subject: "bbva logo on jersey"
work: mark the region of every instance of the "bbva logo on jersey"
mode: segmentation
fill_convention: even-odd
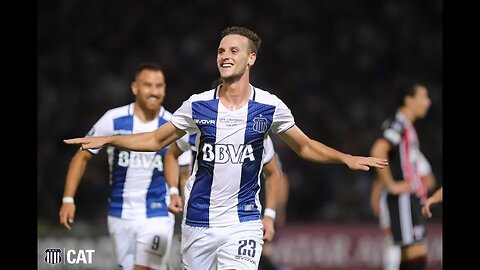
[[[214,161],[215,163],[224,164],[230,161],[232,164],[243,163],[247,159],[254,162],[255,158],[253,152],[253,148],[250,144],[244,145],[240,145],[236,147],[230,144],[217,144],[213,145],[205,143],[202,149],[202,159],[205,161]]]
[[[159,155],[146,154],[126,151],[120,151],[118,155],[118,165],[122,167],[141,168],[148,170],[156,168],[160,171],[163,171],[163,164],[162,157]]]

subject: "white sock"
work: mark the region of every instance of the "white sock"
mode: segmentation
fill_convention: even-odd
[[[401,250],[400,246],[394,245],[393,242],[391,235],[386,235],[384,239],[383,252],[383,260],[384,270],[398,270],[400,265],[401,257]]]

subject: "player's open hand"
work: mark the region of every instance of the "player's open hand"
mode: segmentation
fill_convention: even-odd
[[[82,149],[82,150],[91,149],[96,149],[101,147],[108,143],[107,137],[103,137],[102,136],[98,137],[86,137],[82,138],[66,139],[65,138],[64,143],[69,144],[80,144]]]
[[[427,200],[423,207],[422,208],[422,212],[425,217],[431,218],[432,216],[432,214],[430,210],[430,206],[432,203],[432,201],[431,200]]]
[[[272,241],[274,237],[275,232],[274,225],[274,221],[271,217],[265,216],[262,220],[263,225],[264,233],[263,239],[267,241]]]
[[[377,158],[373,157],[351,156],[349,156],[346,162],[347,165],[350,169],[355,170],[362,170],[367,171],[371,168],[369,167],[382,168],[388,166],[388,161],[385,159]]]
[[[423,206],[422,211],[422,212],[424,216],[429,218],[432,217],[432,214],[430,210],[431,206],[438,203],[442,202],[443,192],[443,187],[442,187],[436,191],[433,195],[428,198]]]
[[[181,197],[177,194],[172,194],[171,197],[170,202],[168,207],[169,211],[173,213],[174,214],[178,214],[182,212],[183,210],[183,202]]]
[[[76,208],[74,203],[63,203],[60,210],[59,215],[60,220],[60,224],[67,228],[69,230],[71,230],[71,225],[73,224],[74,220],[75,212]]]

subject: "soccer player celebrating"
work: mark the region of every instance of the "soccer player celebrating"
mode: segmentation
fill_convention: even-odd
[[[301,158],[320,163],[342,163],[354,170],[367,170],[371,167],[383,168],[388,164],[386,159],[381,158],[354,156],[338,151],[310,138],[297,127],[291,112],[284,102],[274,95],[250,84],[249,76],[256,59],[261,41],[257,34],[243,27],[229,27],[222,32],[222,38],[217,50],[217,66],[223,82],[218,87],[190,96],[173,115],[172,120],[154,131],[124,136],[109,136],[78,138],[65,140],[67,144],[81,144],[83,149],[93,149],[108,145],[139,151],[157,151],[188,133],[198,133],[199,139],[197,169],[195,175],[188,180],[186,191],[186,210],[184,224],[182,228],[182,262],[185,269],[257,269],[262,251],[263,237],[258,196],[264,141],[268,133],[277,133]],[[205,252],[206,243],[212,252]]]

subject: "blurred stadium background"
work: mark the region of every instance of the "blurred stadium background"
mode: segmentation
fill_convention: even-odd
[[[403,77],[417,78],[428,86],[433,104],[426,118],[416,124],[422,151],[431,163],[438,183],[442,185],[442,32],[443,0],[410,1],[396,0],[288,1],[223,1],[203,0],[181,3],[177,1],[107,1],[52,0],[38,3],[38,144],[37,161],[38,213],[38,269],[49,269],[43,261],[45,248],[95,249],[94,265],[84,269],[113,269],[114,263],[106,226],[106,208],[108,189],[108,167],[105,152],[92,160],[76,196],[77,212],[73,231],[67,231],[59,226],[58,216],[68,164],[77,147],[65,146],[61,139],[82,136],[107,109],[133,101],[129,87],[135,67],[142,61],[159,62],[164,67],[167,83],[167,95],[164,106],[172,112],[191,94],[208,89],[212,81],[218,77],[215,60],[220,33],[226,26],[239,25],[251,28],[261,36],[262,43],[251,80],[254,85],[272,92],[284,100],[292,110],[298,125],[311,137],[348,153],[367,155],[385,117],[394,112],[391,88]],[[290,193],[285,226],[278,232],[273,258],[288,269],[381,269],[381,236],[369,206],[370,186],[373,174],[369,172],[352,172],[343,166],[313,164],[301,159],[275,136],[274,142],[290,181]],[[442,207],[434,208],[434,217],[429,221],[430,269],[442,269]],[[173,263],[178,262],[178,253],[174,252]],[[69,266],[64,269],[83,269],[78,266]]]

